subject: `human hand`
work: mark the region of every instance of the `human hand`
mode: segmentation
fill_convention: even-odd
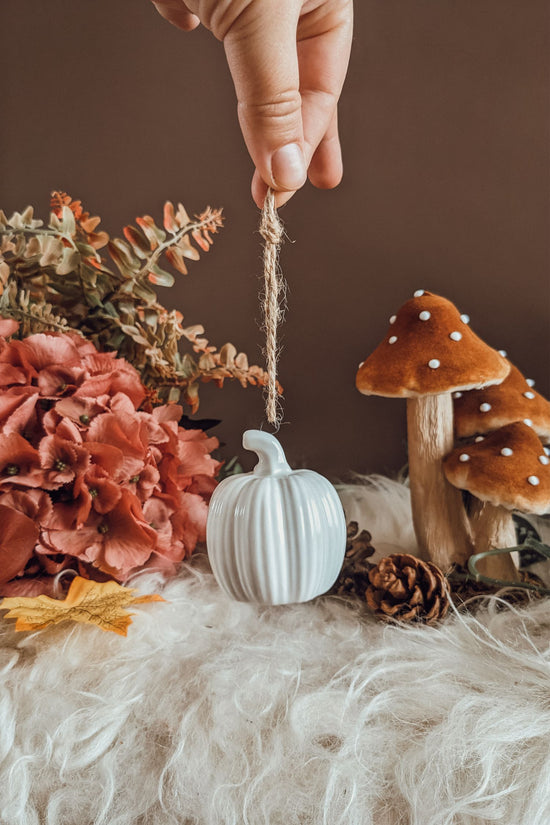
[[[353,14],[352,0],[184,0],[152,0],[161,15],[183,30],[190,31],[201,23],[222,41],[237,94],[239,123],[249,152],[256,167],[252,182],[252,195],[257,205],[262,207],[268,185],[276,191],[276,206],[282,205],[309,179],[317,188],[333,188],[340,182],[343,170],[337,120],[337,106],[347,69],[351,46]]]

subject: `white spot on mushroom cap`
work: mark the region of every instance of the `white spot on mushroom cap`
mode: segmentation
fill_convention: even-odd
[[[533,425],[533,421],[531,419],[527,418],[525,419],[523,419],[523,423],[530,427],[534,426]]]
[[[459,341],[462,339],[462,335],[459,331],[454,331],[450,333],[449,337],[454,341]]]
[[[388,343],[390,344],[394,344],[398,339],[397,340],[397,336],[391,336],[389,339]]]
[[[432,369],[436,369],[440,367],[440,361],[437,359],[432,359],[428,362],[428,366]]]
[[[538,486],[540,482],[540,480],[537,476],[533,475],[530,475],[527,480],[532,486]]]
[[[484,436],[478,436],[475,438],[475,442],[478,443],[482,441],[484,441]]]
[[[419,319],[423,321],[427,321],[431,317],[431,313],[426,310],[419,313]]]
[[[417,298],[422,296],[425,294],[425,290],[421,289],[420,290],[416,290],[413,295],[413,297]]]
[[[507,457],[513,455],[513,451],[511,448],[505,447],[500,450],[502,456],[506,456]]]
[[[539,458],[539,462],[544,465],[546,466],[546,465],[550,464],[550,458],[546,455],[540,455]]]
[[[481,412],[487,412],[491,410],[491,404],[485,402],[481,404],[479,408]]]
[[[524,397],[531,400],[535,398],[535,394],[534,393],[530,391],[527,391],[523,393],[523,395]]]
[[[550,456],[550,448],[546,447],[543,447],[544,451],[546,454],[546,455]]]
[[[526,378],[526,383],[531,387],[535,386],[535,380],[533,379],[528,378],[527,380]]]
[[[393,325],[397,319],[397,317],[396,315],[392,315],[389,320],[389,323]]]
[[[363,360],[358,366],[358,368],[361,368],[363,366],[364,362]]]
[[[470,456],[466,453],[463,453],[459,455],[459,461],[464,462],[466,462],[470,460]]]
[[[461,314],[460,317],[461,321],[465,324],[468,324],[470,321],[470,317],[466,314]]]
[[[498,352],[502,357],[506,358],[507,356],[507,352],[504,350],[498,350]]]

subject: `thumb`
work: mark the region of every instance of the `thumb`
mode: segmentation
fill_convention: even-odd
[[[237,96],[239,122],[249,152],[258,172],[265,184],[278,191],[294,191],[305,183],[307,172],[303,146],[304,140],[296,38],[299,10],[296,4],[282,3],[278,0],[262,0],[262,3],[250,3],[225,35],[224,45]]]

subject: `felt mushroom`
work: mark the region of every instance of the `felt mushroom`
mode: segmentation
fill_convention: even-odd
[[[389,332],[376,349],[359,367],[355,384],[362,394],[407,398],[407,408],[409,472],[413,520],[420,551],[434,562],[445,572],[453,562],[464,564],[473,551],[469,525],[459,492],[448,483],[442,470],[442,459],[454,447],[452,393],[479,388],[503,381],[510,369],[507,360],[476,336],[468,326],[469,318],[461,314],[449,300],[419,289],[390,320]]]
[[[550,509],[550,460],[544,450],[542,443],[531,427],[521,422],[515,422],[478,439],[474,443],[456,448],[445,458],[443,466],[445,474],[450,483],[459,489],[469,491],[479,502],[472,518],[476,552],[481,553],[494,548],[508,547],[516,545],[516,536],[511,511],[516,510],[526,513],[541,515]],[[517,571],[509,553],[482,559],[483,572],[495,578],[518,580]]]
[[[466,392],[455,392],[454,397],[454,409],[455,431],[457,438],[465,438],[478,434],[485,434],[516,421],[521,421],[533,427],[536,434],[546,443],[550,443],[550,403],[534,389],[534,382],[525,378],[517,367],[511,364],[510,372],[503,382],[497,386],[490,386],[485,389]]]

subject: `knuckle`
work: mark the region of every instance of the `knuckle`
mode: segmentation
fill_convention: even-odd
[[[208,26],[219,40],[223,41],[232,29],[236,28],[239,24],[244,25],[248,13],[252,5],[252,0],[214,0],[210,0],[206,4],[208,11]]]
[[[329,89],[318,88],[316,89],[308,89],[303,92],[303,98],[306,99],[314,105],[317,109],[331,114],[335,109],[338,103],[338,95],[333,90]]]
[[[293,119],[301,113],[302,99],[299,90],[289,90],[270,96],[266,99],[260,100],[255,100],[239,101],[239,106],[240,114],[248,120],[266,120],[270,121],[277,120],[281,121]]]

